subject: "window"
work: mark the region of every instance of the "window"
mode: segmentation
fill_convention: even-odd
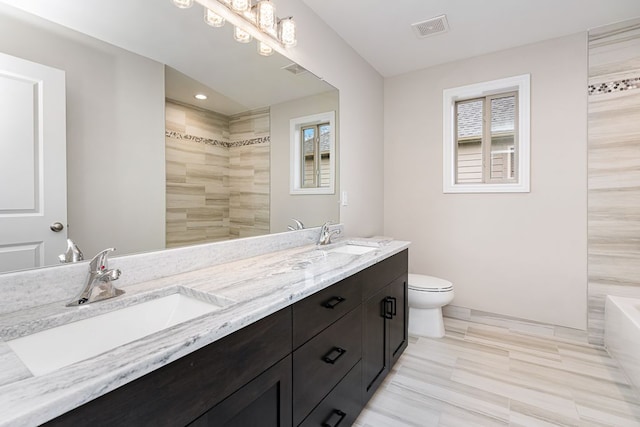
[[[291,165],[290,194],[334,194],[335,158],[335,137],[334,132],[335,112],[328,112],[309,116],[295,118],[290,121],[291,147]]]
[[[330,147],[330,143],[331,127],[329,123],[320,123],[322,124],[304,126],[301,128],[302,150],[301,168],[303,169],[301,175],[301,187],[306,188],[329,187],[330,183],[330,162],[331,158]]]
[[[445,90],[444,95],[444,163],[443,192],[448,193],[500,192],[529,192],[529,75],[516,77]]]

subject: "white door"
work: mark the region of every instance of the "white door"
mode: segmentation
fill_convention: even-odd
[[[0,272],[37,267],[57,263],[57,255],[66,250],[66,131],[65,76],[63,71],[0,53]],[[56,222],[63,226],[62,231],[53,231]]]

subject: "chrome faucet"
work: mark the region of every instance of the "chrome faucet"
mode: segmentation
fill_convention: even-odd
[[[330,230],[329,227],[331,224],[331,220],[322,225],[317,245],[327,245],[331,243],[331,239],[333,235],[337,235],[341,233],[341,229]]]
[[[89,274],[85,286],[78,296],[65,306],[71,307],[115,297],[124,294],[124,291],[115,287],[112,283],[120,277],[121,273],[120,269],[108,269],[108,254],[116,249],[114,248],[109,248],[100,252],[90,261],[89,268]]]
[[[71,239],[67,239],[67,249],[64,253],[59,255],[58,258],[61,263],[69,263],[78,262],[84,260],[83,254],[79,247]]]
[[[291,218],[291,220],[295,222],[295,226],[292,226],[290,225],[287,227],[289,231],[301,230],[305,228],[303,223],[300,221],[294,218]]]

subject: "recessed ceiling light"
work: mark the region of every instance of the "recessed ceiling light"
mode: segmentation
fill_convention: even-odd
[[[195,98],[199,100],[206,100],[207,98],[208,97],[204,94],[199,93],[199,94],[194,95]]]

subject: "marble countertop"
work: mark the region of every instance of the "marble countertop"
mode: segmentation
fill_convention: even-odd
[[[392,240],[386,241],[370,253],[358,255],[327,251],[332,247],[319,248],[315,245],[305,245],[128,286],[123,296],[85,306],[66,308],[63,301],[0,316],[0,426],[39,425],[215,341],[403,250],[409,246],[409,242]],[[5,342],[8,340],[175,292],[195,295],[200,298],[226,303],[224,308],[124,345],[97,356],[40,376],[33,376]]]

